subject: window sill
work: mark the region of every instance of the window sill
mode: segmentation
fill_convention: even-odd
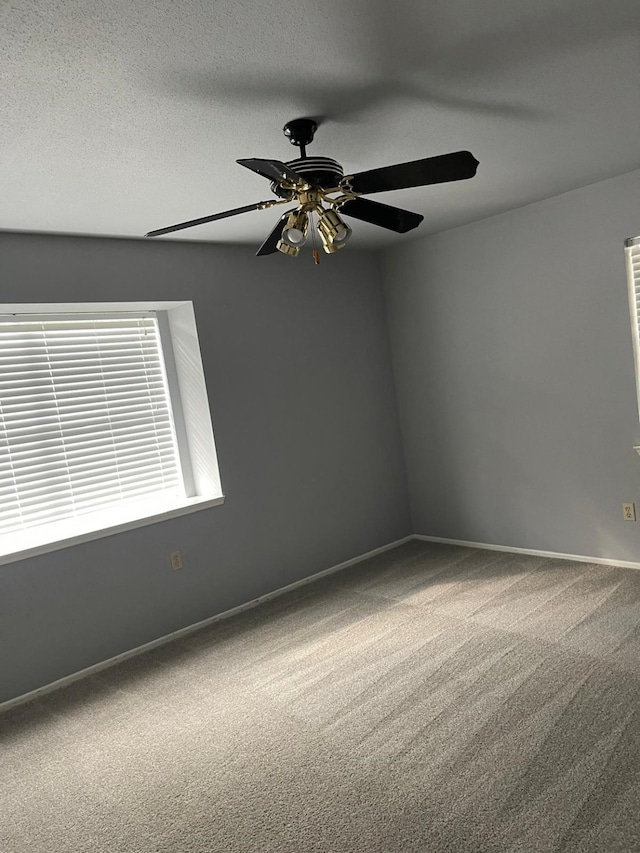
[[[43,542],[26,549],[15,550],[10,553],[0,553],[0,565],[7,564],[86,542],[109,536],[137,528],[157,523],[177,517],[224,504],[224,495],[213,498],[196,497],[188,499],[183,503],[159,512],[139,518],[135,518],[102,528],[88,531],[47,542]]]

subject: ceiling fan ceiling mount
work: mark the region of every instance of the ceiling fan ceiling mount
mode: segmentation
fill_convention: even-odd
[[[292,144],[300,148],[301,157],[287,162],[255,158],[240,159],[235,162],[268,179],[276,198],[149,232],[148,237],[159,236],[254,210],[259,210],[282,204],[295,203],[294,207],[284,213],[258,251],[259,256],[277,252],[296,257],[308,234],[319,237],[325,252],[332,254],[344,246],[351,234],[351,228],[340,218],[344,215],[399,233],[405,233],[419,226],[423,219],[422,215],[366,199],[362,195],[461,180],[474,177],[479,161],[468,151],[461,151],[361,172],[345,176],[342,167],[337,161],[324,157],[306,157],[306,147],[313,139],[318,126],[317,121],[309,118],[299,118],[286,123],[282,131]],[[314,247],[314,257],[318,263],[317,252]]]
[[[309,118],[301,118],[288,121],[283,128],[283,133],[290,141],[292,145],[302,148],[304,148],[312,142],[316,131],[318,127],[318,123],[314,120]]]

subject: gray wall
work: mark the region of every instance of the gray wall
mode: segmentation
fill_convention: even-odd
[[[640,442],[623,250],[623,239],[640,233],[640,172],[635,172],[461,228],[400,246],[385,254],[386,293],[391,340],[415,532],[439,537],[640,562],[640,525],[622,521],[621,502],[636,501],[640,511],[640,459],[631,448]]]
[[[410,519],[380,276],[375,256],[353,250],[325,259],[318,269],[307,258],[254,258],[252,248],[218,247],[200,243],[151,242],[0,233],[0,300],[5,302],[194,299],[226,504],[215,508],[0,567],[0,701],[8,699],[409,534]],[[182,572],[170,571],[169,552],[180,548],[186,566]]]

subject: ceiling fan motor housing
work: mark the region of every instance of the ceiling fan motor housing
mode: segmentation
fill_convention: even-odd
[[[302,176],[311,185],[326,190],[337,187],[344,174],[342,166],[336,161],[330,158],[313,156],[295,159],[286,163],[291,169]]]

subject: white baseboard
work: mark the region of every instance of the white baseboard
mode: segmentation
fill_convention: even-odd
[[[176,631],[69,675],[0,704],[0,714],[18,705],[25,703],[109,668],[128,659],[200,630],[219,621],[223,620],[305,585],[411,541],[414,537],[409,535],[305,578],[251,600],[243,604]]]
[[[571,554],[507,546],[430,536],[418,534],[414,534],[412,538],[419,540],[443,544],[448,544],[472,548],[491,550],[560,559],[621,567],[640,570],[640,562],[627,561],[598,557]]]

